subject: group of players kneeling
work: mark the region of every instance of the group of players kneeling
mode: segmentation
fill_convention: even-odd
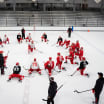
[[[46,71],[47,68],[48,72],[48,75],[51,76],[52,74],[52,70],[56,69],[54,68],[57,66],[60,71],[65,69],[65,67],[62,67],[63,61],[65,62],[63,63],[67,63],[69,59],[70,61],[70,63],[73,64],[78,64],[78,62],[74,62],[74,60],[78,55],[80,62],[80,64],[78,68],[77,69],[78,72],[79,70],[81,75],[89,76],[90,75],[86,73],[85,75],[84,72],[84,71],[88,62],[87,62],[85,57],[83,57],[83,47],[80,47],[80,44],[78,40],[77,39],[76,43],[72,43],[70,46],[70,40],[66,40],[66,38],[63,42],[63,38],[60,36],[59,36],[57,41],[56,44],[57,44],[61,47],[65,45],[66,49],[68,49],[68,55],[64,57],[66,58],[64,58],[59,51],[57,54],[56,63],[56,64],[55,66],[55,62],[52,59],[52,57],[49,57],[49,60],[44,63],[44,67]],[[13,74],[9,75],[9,77],[8,81],[12,80],[11,79],[15,77],[19,78],[19,81],[22,81],[25,76],[24,75],[20,75],[21,70],[21,66],[20,66],[19,62],[17,62],[13,69]],[[36,58],[34,58],[34,60],[29,69],[28,68],[28,73],[31,74],[32,74],[33,70],[34,71],[38,72],[41,76],[42,73]],[[36,50],[34,43],[34,42],[31,37],[31,33],[29,33],[29,34],[25,39],[27,43],[28,41],[28,53],[33,52],[33,50]],[[42,41],[47,42],[47,40],[48,42],[47,35],[45,32],[41,37],[41,41],[44,42]],[[20,33],[17,35],[17,39],[18,43],[22,43],[23,39],[20,34]],[[5,62],[5,68],[6,66],[7,55],[5,60],[4,58]],[[3,51],[0,51],[1,56],[3,53]],[[9,37],[6,41],[8,42]],[[3,60],[1,57],[0,59]],[[3,65],[4,67],[4,62]]]

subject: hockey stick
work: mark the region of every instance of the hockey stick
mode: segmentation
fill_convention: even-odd
[[[58,66],[55,66],[53,70],[56,72],[60,73],[61,71],[56,70],[54,69]]]
[[[10,52],[9,50],[7,53],[7,57]]]
[[[25,68],[25,66],[22,67],[26,70],[29,70]]]
[[[93,90],[91,89],[82,91],[74,90],[74,92],[79,93],[87,92]]]
[[[71,75],[67,75],[69,76],[73,76],[77,71],[76,69]]]

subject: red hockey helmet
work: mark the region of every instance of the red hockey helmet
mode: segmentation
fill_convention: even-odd
[[[80,48],[83,49],[83,47]]]
[[[84,57],[82,57],[82,60],[86,60],[86,58]]]
[[[19,65],[19,62],[17,62],[16,65]]]
[[[52,57],[49,57],[49,60],[52,60]]]
[[[60,55],[60,52],[58,52],[57,55]]]
[[[35,41],[31,41],[32,45],[34,42]]]
[[[34,58],[34,61],[36,61],[36,58]]]
[[[0,54],[3,54],[3,51],[1,49]]]

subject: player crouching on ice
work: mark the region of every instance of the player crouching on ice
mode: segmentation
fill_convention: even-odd
[[[31,34],[30,32],[26,38],[25,37],[26,41],[26,42],[30,42],[32,40],[31,35]]]
[[[66,40],[65,38],[63,45],[67,46],[66,47],[66,50],[68,48],[70,44],[70,40]]]
[[[54,69],[54,61],[52,61],[52,57],[49,57],[49,59],[44,65],[46,71],[47,68],[49,76],[53,75],[52,74],[52,70]]]
[[[17,38],[18,43],[22,43],[22,38],[20,34],[21,33],[18,33]]]
[[[9,81],[13,78],[19,78],[19,81],[21,81],[25,78],[24,77],[23,75],[20,75],[21,69],[21,67],[18,62],[17,62],[13,69],[13,74],[9,75],[9,77],[8,81]]]
[[[28,52],[29,54],[31,52],[32,54],[33,50],[36,50],[34,42],[35,41],[31,41],[28,45]]]
[[[5,33],[3,40],[3,43],[6,44],[8,43],[9,45],[9,39]]]
[[[39,73],[41,76],[41,69],[39,68],[39,64],[37,62],[35,57],[34,60],[34,61],[31,65],[29,71],[28,69],[29,74],[32,74],[33,71],[35,71]]]
[[[88,76],[89,78],[89,74],[85,73],[87,74],[84,74],[84,70],[86,69],[86,65],[88,65],[88,60],[87,62],[85,57],[82,57],[82,62],[81,60],[79,68],[77,68],[77,71],[80,71],[80,74],[83,75]]]
[[[58,69],[61,70],[61,69],[64,70],[66,68],[62,67],[62,63],[64,60],[63,56],[61,56],[61,55],[58,51],[56,61],[57,61],[56,64],[57,67],[58,65]]]
[[[69,59],[71,64],[78,64],[78,62],[74,62],[74,52],[72,48],[70,48],[69,51],[69,55],[67,56],[65,56],[65,62],[63,63],[67,63],[68,58]]]
[[[63,38],[60,36],[59,35],[57,42],[57,43],[59,46],[63,46]]]
[[[47,34],[45,32],[41,37],[41,41],[47,42],[48,41],[47,38]]]

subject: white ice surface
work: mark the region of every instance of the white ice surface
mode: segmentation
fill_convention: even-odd
[[[48,58],[50,55],[56,63],[56,60],[57,52],[62,52],[60,53],[64,56],[68,55],[68,50],[65,49],[65,47],[56,47],[55,43],[57,42],[57,38],[61,35],[64,39],[68,39],[66,31],[30,31],[26,31],[26,35],[31,32],[33,40],[36,41],[35,45],[37,49],[43,52],[44,53],[40,53],[37,51],[31,54],[28,54],[27,47],[27,43],[23,42],[22,44],[18,44],[16,39],[16,35],[21,31],[0,31],[0,35],[2,39],[5,33],[10,39],[10,44],[6,45],[2,48],[0,48],[0,50],[4,50],[4,55],[6,55],[9,49],[10,52],[7,61],[7,65],[8,69],[6,70],[5,68],[5,75],[3,76],[0,75],[0,104],[47,104],[40,99],[45,98],[47,98],[48,90],[49,83],[47,74],[43,69],[42,72],[44,75],[41,76],[36,73],[33,73],[32,76],[35,76],[29,78],[25,77],[21,84],[17,79],[14,79],[9,82],[7,82],[8,76],[12,73],[13,67],[17,61],[18,62],[19,62],[21,66],[24,66],[28,69],[30,65],[35,57],[36,57],[39,64],[42,69],[44,68],[43,66],[45,61],[49,59]],[[71,42],[76,42],[74,41],[79,40],[80,44],[84,47],[84,55],[88,61],[89,63],[85,71],[86,72],[90,74],[90,78],[87,78],[83,76],[82,77],[78,71],[73,77],[67,76],[74,72],[78,66],[76,65],[71,65],[70,62],[67,64],[63,64],[67,69],[67,71],[63,71],[60,73],[53,72],[53,77],[54,75],[55,79],[59,87],[62,83],[64,86],[60,89],[55,98],[55,104],[90,104],[94,100],[94,96],[91,91],[79,94],[72,92],[75,90],[83,91],[84,90],[93,88],[95,84],[96,79],[98,78],[97,73],[98,72],[103,72],[104,74],[104,49],[103,47],[104,43],[103,38],[104,40],[104,32],[86,32],[74,31],[71,38]],[[44,43],[41,42],[41,35],[45,32],[48,36],[49,41],[48,44]],[[104,89],[101,94],[100,104],[104,104],[104,99],[103,101],[104,95]],[[23,67],[22,68],[21,74],[25,75],[29,75],[28,74],[27,70],[24,70]],[[15,29],[19,30],[16,28],[12,28],[8,27],[8,29]],[[36,29],[47,29],[45,28],[39,28],[39,27]],[[55,27],[55,29],[59,30],[59,28]],[[60,30],[65,28],[61,27]],[[18,28],[21,29],[22,27]],[[25,28],[28,29],[28,27]],[[33,29],[32,26],[31,29]]]

